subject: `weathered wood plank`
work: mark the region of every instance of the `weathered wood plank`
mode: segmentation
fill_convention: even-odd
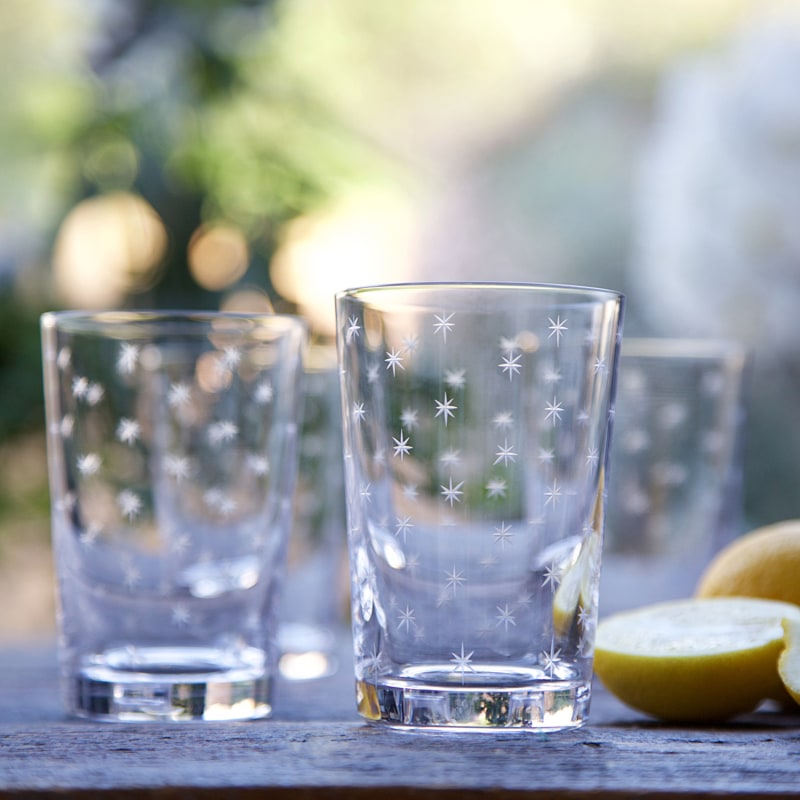
[[[412,797],[639,797],[800,796],[800,717],[774,713],[752,714],[726,726],[695,728],[662,725],[642,718],[598,690],[590,724],[580,730],[553,734],[411,735],[362,725],[353,709],[351,683],[347,669],[322,682],[279,685],[274,720],[250,723],[105,725],[64,718],[58,704],[52,651],[0,653],[0,797],[174,798],[349,797],[380,796],[382,800]]]

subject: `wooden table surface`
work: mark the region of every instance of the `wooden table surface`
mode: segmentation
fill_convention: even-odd
[[[0,797],[45,798],[249,798],[459,798],[564,797],[568,798],[697,797],[800,797],[800,716],[763,710],[717,727],[666,726],[636,714],[596,687],[590,722],[579,730],[546,734],[409,734],[376,728],[363,723],[355,713],[348,659],[332,678],[304,683],[281,683],[277,686],[272,720],[243,723],[99,724],[65,717],[58,698],[54,649],[46,646],[0,650]]]

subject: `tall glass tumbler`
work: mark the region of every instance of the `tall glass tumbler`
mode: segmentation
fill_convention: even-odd
[[[354,289],[337,295],[337,329],[341,376],[357,706],[364,717],[398,727],[539,730],[579,726],[588,712],[604,512],[604,484],[614,398],[623,298],[616,292],[591,288],[502,284],[419,284]]]
[[[114,720],[244,719],[269,716],[277,657],[274,600],[283,569],[296,470],[304,325],[297,318],[213,313],[127,312],[62,312],[43,315],[42,329],[54,554],[58,579],[61,675],[67,710],[80,716]]]

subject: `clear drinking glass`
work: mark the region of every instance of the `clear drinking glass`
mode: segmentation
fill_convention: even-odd
[[[292,317],[185,312],[62,312],[43,315],[42,328],[54,553],[58,578],[61,675],[67,709],[77,715],[110,720],[242,719],[269,716],[276,661],[274,598],[283,569],[296,469],[304,324]]]
[[[714,551],[740,532],[742,506],[740,449],[743,412],[742,392],[747,358],[744,348],[734,341],[660,338],[626,338],[621,349],[614,452],[611,458],[600,611],[603,615],[655,602],[692,595],[701,572]]]
[[[541,730],[580,725],[588,711],[604,511],[604,486],[623,299],[617,292],[589,288],[501,284],[422,284],[353,289],[337,295],[337,328],[340,359],[357,704],[363,717],[400,727]]]
[[[290,535],[286,579],[282,588],[279,609],[280,670],[282,677],[291,680],[315,679],[333,674],[338,669],[339,645],[345,625],[349,586],[346,577],[346,548],[341,414],[336,351],[332,345],[315,345],[307,350],[304,359],[304,411],[301,432],[299,464],[292,530]]]

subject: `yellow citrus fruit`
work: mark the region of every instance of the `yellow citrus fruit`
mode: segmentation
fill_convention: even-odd
[[[776,663],[784,646],[783,619],[796,620],[800,625],[800,608],[792,604],[745,597],[695,598],[661,603],[613,615],[601,621],[596,633],[595,672],[608,690],[630,706],[661,719],[687,722],[720,720],[752,710],[764,699],[786,697]]]
[[[700,579],[696,592],[697,597],[730,596],[747,596],[791,602],[800,605],[800,520],[790,520],[757,529],[741,536],[720,551],[709,564]]]
[[[779,675],[787,691],[796,702],[800,704],[800,623],[794,620],[786,619],[783,624],[785,635],[786,646],[779,659],[778,666]]]

